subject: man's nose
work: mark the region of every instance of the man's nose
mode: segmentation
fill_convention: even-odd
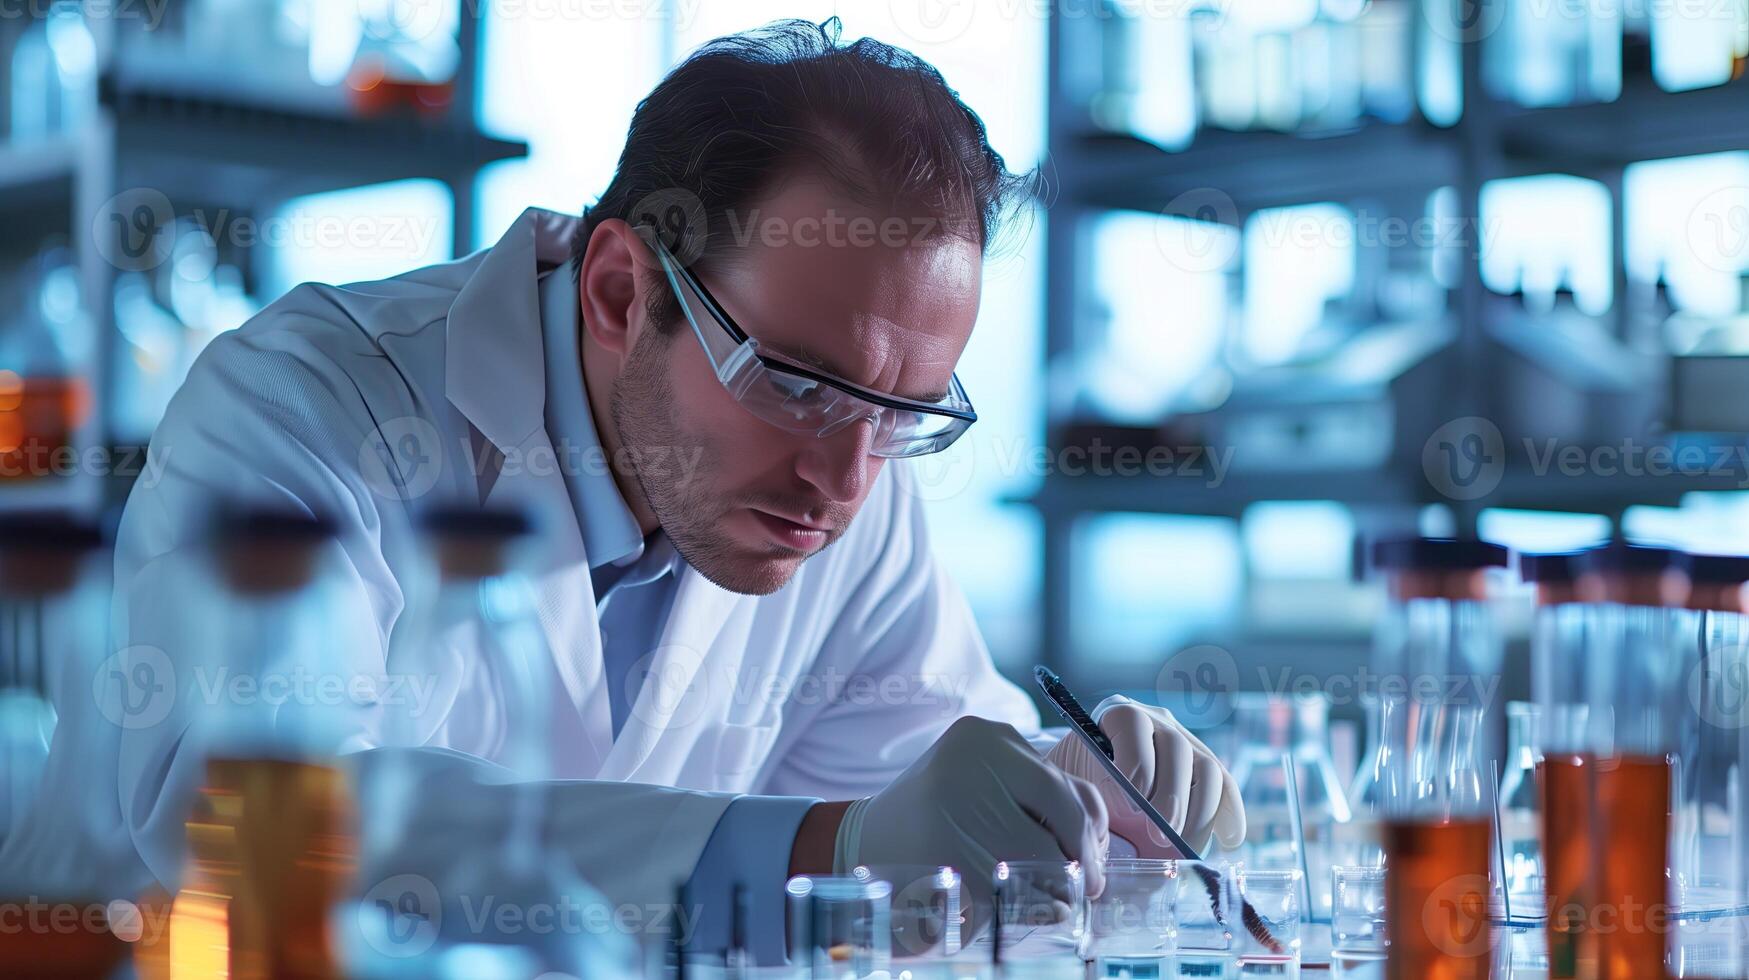
[[[830,500],[842,503],[858,501],[865,490],[871,456],[870,452],[875,426],[866,420],[852,424],[828,437],[812,439],[797,459],[796,468],[798,475]]]

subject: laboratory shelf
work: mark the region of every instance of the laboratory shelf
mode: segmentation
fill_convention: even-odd
[[[1415,508],[1425,505],[1457,502],[1438,494],[1418,472],[1401,466],[1361,470],[1232,475],[1212,489],[1199,477],[1099,476],[1054,476],[1046,478],[1034,492],[1007,499],[1060,518],[1120,512],[1238,518],[1254,503],[1336,500],[1355,507]],[[1501,474],[1499,485],[1486,495],[1488,507],[1617,514],[1633,505],[1676,506],[1686,494],[1696,492],[1741,492],[1749,475],[1740,471],[1711,474],[1661,475],[1651,473],[1574,476],[1525,468]]]
[[[211,195],[216,182],[228,199],[256,204],[305,194],[409,178],[426,178],[453,181],[491,163],[525,156],[527,142],[489,136],[474,128],[455,125],[447,119],[397,114],[367,117],[294,110],[239,101],[217,95],[193,96],[178,91],[113,81],[103,87],[104,101],[115,110],[117,147],[131,183],[158,188],[173,197]]]
[[[58,135],[51,138],[22,143],[0,142],[0,211],[33,210],[42,207],[46,198],[63,200],[70,195],[79,160],[80,146],[78,139]]]
[[[1619,167],[1648,160],[1749,149],[1749,79],[1739,79],[1721,86],[1676,93],[1667,92],[1643,78],[1625,85],[1621,97],[1613,102],[1540,109],[1504,108],[1498,123],[1505,153],[1513,159],[1541,164],[1544,168],[1570,172]]]
[[[1423,123],[1394,124],[1374,121],[1340,134],[1307,135],[1262,131],[1202,130],[1183,151],[1170,151],[1139,139],[1119,135],[1083,134],[1070,138],[1072,165],[1059,160],[1059,170],[1072,169],[1074,176],[1064,181],[1063,191],[1089,206],[1159,211],[1165,209],[1193,211],[1209,202],[1208,190],[1231,202],[1233,215],[1215,215],[1230,221],[1260,209],[1317,201],[1354,199],[1394,188],[1432,188],[1457,180],[1459,161],[1452,133]],[[1376,166],[1381,157],[1399,162],[1386,170]]]

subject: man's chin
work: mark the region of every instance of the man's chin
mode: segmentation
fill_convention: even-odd
[[[714,584],[728,591],[746,595],[760,596],[774,593],[788,583],[808,555],[785,555],[779,556],[745,557],[740,556],[730,557],[721,556],[694,566],[700,573]]]

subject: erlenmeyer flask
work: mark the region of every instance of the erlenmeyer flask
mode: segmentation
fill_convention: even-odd
[[[1540,712],[1534,703],[1514,701],[1507,704],[1508,750],[1498,796],[1506,888],[1516,916],[1519,909],[1541,908],[1543,891],[1539,792],[1535,769],[1542,760],[1539,744]]]

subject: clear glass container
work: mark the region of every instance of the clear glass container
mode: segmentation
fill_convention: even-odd
[[[977,906],[962,875],[952,867],[898,864],[857,865],[850,874],[855,877],[888,882],[890,889],[891,950],[896,974],[910,972],[915,980],[954,976],[969,969],[974,975],[988,959],[968,949],[972,937],[989,922],[987,912],[980,920]]]
[[[1179,861],[1177,865],[1179,882],[1172,910],[1173,977],[1228,977],[1236,967],[1237,932],[1242,929],[1239,897],[1235,883],[1238,866],[1226,863]]]
[[[1240,742],[1234,770],[1247,811],[1247,837],[1239,857],[1252,869],[1311,870],[1319,884],[1313,889],[1314,913],[1320,917],[1328,915],[1330,897],[1323,884],[1329,867],[1335,862],[1339,842],[1346,841],[1345,827],[1352,815],[1330,754],[1328,736],[1329,698],[1321,693],[1301,693],[1285,698],[1274,695],[1247,692],[1234,696]],[[1296,841],[1283,758],[1291,758],[1307,855],[1302,864]]]
[[[1354,866],[1383,867],[1382,827],[1385,816],[1384,801],[1393,791],[1391,779],[1404,772],[1393,752],[1393,743],[1384,737],[1387,726],[1395,720],[1387,714],[1400,707],[1399,699],[1382,699],[1378,693],[1369,691],[1360,695],[1366,718],[1366,751],[1348,790],[1348,803],[1351,816],[1347,824],[1337,828],[1339,843],[1335,856],[1336,863]]]
[[[1542,759],[1540,749],[1540,711],[1535,703],[1512,701],[1506,707],[1508,738],[1506,760],[1498,792],[1504,884],[1515,917],[1524,914],[1539,914],[1543,906],[1540,807],[1537,768]]]
[[[1676,791],[1672,876],[1680,913],[1713,913],[1736,904],[1742,870],[1733,863],[1732,828],[1741,807],[1741,785],[1744,762],[1738,731],[1741,701],[1749,694],[1749,666],[1745,660],[1749,632],[1745,632],[1743,586],[1749,579],[1749,557],[1689,555],[1686,563],[1692,586],[1688,606],[1700,619],[1699,652],[1687,683],[1695,712],[1683,735]]]
[[[1434,910],[1420,916],[1397,914],[1387,921],[1391,976],[1487,977],[1493,946],[1489,914],[1492,824],[1486,780],[1501,757],[1493,731],[1502,707],[1490,702],[1505,652],[1491,603],[1489,578],[1508,561],[1506,549],[1479,541],[1419,538],[1377,543],[1372,551],[1373,566],[1385,574],[1390,595],[1375,647],[1381,701],[1390,704],[1382,737],[1392,745],[1392,770],[1386,778],[1384,843],[1388,908]]]
[[[1234,871],[1235,885],[1243,901],[1255,910],[1256,922],[1272,941],[1266,946],[1252,929],[1240,928],[1235,931],[1238,944],[1237,964],[1239,977],[1276,977],[1293,974],[1298,968],[1302,945],[1301,928],[1304,887],[1302,874],[1298,869],[1280,870],[1256,870],[1241,867]]]
[[[847,875],[843,876],[802,876],[791,879],[786,888],[790,920],[791,963],[808,971],[815,980],[861,980],[889,970],[891,959],[891,884],[875,878]]]
[[[1094,962],[1094,976],[1110,980],[1126,976],[1132,980],[1161,976],[1172,949],[1172,908],[1179,885],[1179,873],[1176,861],[1157,859],[1109,859],[1104,867],[1105,885],[1102,894],[1091,904],[1089,953]]]
[[[1089,909],[1083,870],[1078,862],[1042,860],[998,861],[992,876],[995,918],[988,940],[999,945],[1001,962],[1012,965],[1031,962],[1031,970],[1050,970],[1051,964],[1084,961],[1090,936],[1088,926]]]
[[[1339,866],[1332,869],[1333,912],[1331,926],[1332,950],[1353,953],[1382,953],[1387,949],[1386,930],[1386,872],[1382,867],[1370,866]]]

